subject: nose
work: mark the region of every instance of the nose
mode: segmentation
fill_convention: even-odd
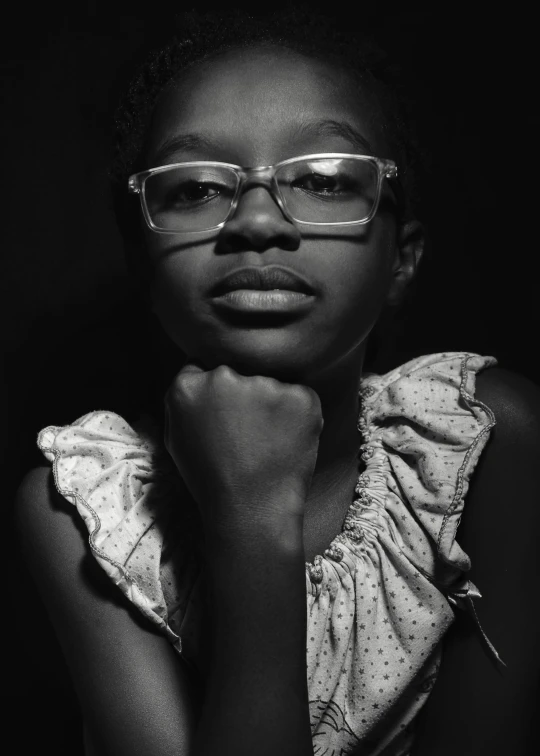
[[[225,225],[221,232],[221,242],[225,250],[234,251],[254,250],[261,251],[270,248],[279,248],[293,251],[299,248],[301,236],[297,226],[287,218],[278,204],[270,185],[259,183],[250,182],[243,188],[233,215]]]

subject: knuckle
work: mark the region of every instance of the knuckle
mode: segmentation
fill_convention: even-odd
[[[166,406],[181,404],[194,399],[201,382],[198,376],[187,373],[183,374],[179,373],[173,380],[168,389],[165,395],[165,400]]]
[[[212,371],[211,370],[210,376],[212,381],[225,381],[230,382],[233,380],[237,380],[239,376],[230,366],[226,365],[220,365]]]
[[[308,387],[303,387],[304,389],[301,395],[301,402],[303,410],[308,417],[313,420],[317,420],[319,425],[322,420],[322,412],[320,400],[318,394]]]
[[[312,407],[315,401],[314,396],[314,392],[306,386],[299,385],[291,386],[290,393],[300,405],[308,409]]]
[[[192,381],[192,377],[188,374],[184,374],[180,373],[174,379],[171,385],[172,391],[181,391],[185,390]]]
[[[317,413],[321,413],[322,411],[322,407],[321,402],[319,397],[315,392],[311,392],[310,396],[310,400],[312,409],[316,411]]]
[[[271,394],[280,393],[281,387],[280,382],[273,378],[269,376],[264,376],[258,375],[253,377],[254,384],[258,389],[262,389]]]
[[[180,399],[189,394],[189,390],[193,383],[193,382],[188,375],[181,375],[176,377],[171,386],[168,393],[172,399]]]

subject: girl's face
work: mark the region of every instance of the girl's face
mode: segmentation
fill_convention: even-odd
[[[379,209],[374,219],[366,225],[324,227],[297,225],[286,218],[265,185],[250,184],[241,195],[235,214],[222,230],[196,234],[160,234],[146,228],[146,247],[154,269],[151,291],[153,308],[168,335],[190,358],[202,362],[209,370],[224,363],[244,374],[270,375],[285,381],[309,383],[340,366],[361,364],[367,338],[395,282],[394,269],[398,260],[398,229],[393,213],[393,195],[385,179]],[[248,167],[272,165],[286,159],[311,153],[340,152],[393,158],[383,139],[374,109],[346,71],[280,48],[264,48],[230,52],[189,68],[160,99],[154,116],[147,158],[147,167],[199,160],[226,162]],[[280,265],[304,277],[314,292],[302,309],[271,314],[229,311],[213,295],[212,289],[224,276],[241,267]],[[177,145],[165,155],[162,147],[178,139]]]

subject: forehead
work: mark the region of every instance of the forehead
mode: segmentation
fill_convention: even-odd
[[[183,71],[159,99],[154,115],[150,139],[150,155],[178,134],[200,134],[221,147],[223,151],[242,164],[249,164],[253,161],[264,164],[293,156],[316,132],[308,127],[322,121],[344,122],[359,132],[380,157],[392,157],[382,133],[382,119],[373,97],[346,68],[328,63],[282,48],[275,46],[233,50],[198,63]],[[332,151],[367,152],[362,149],[347,149],[345,142],[340,148],[334,137]],[[215,159],[227,159],[217,155]]]

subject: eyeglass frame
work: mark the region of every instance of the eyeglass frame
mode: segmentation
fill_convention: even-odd
[[[381,198],[383,179],[387,179],[401,211],[404,204],[404,194],[402,185],[398,178],[398,168],[393,160],[379,158],[375,156],[346,153],[316,153],[291,158],[272,165],[247,168],[234,164],[217,161],[193,161],[169,164],[141,171],[128,176],[128,193],[139,194],[144,218],[149,228],[156,233],[172,234],[187,233],[205,233],[223,228],[233,215],[238,205],[239,199],[246,184],[252,176],[269,179],[268,190],[286,219],[294,223],[313,226],[343,226],[364,225],[370,222],[377,212]],[[364,219],[357,221],[319,222],[303,221],[295,218],[289,213],[275,178],[276,171],[283,166],[297,162],[318,159],[351,159],[368,161],[376,165],[378,172],[376,199],[369,215]],[[225,219],[219,224],[206,229],[195,231],[185,231],[159,228],[152,222],[146,201],[145,184],[149,177],[176,167],[210,166],[208,165],[230,168],[235,172],[239,180],[229,211]]]

